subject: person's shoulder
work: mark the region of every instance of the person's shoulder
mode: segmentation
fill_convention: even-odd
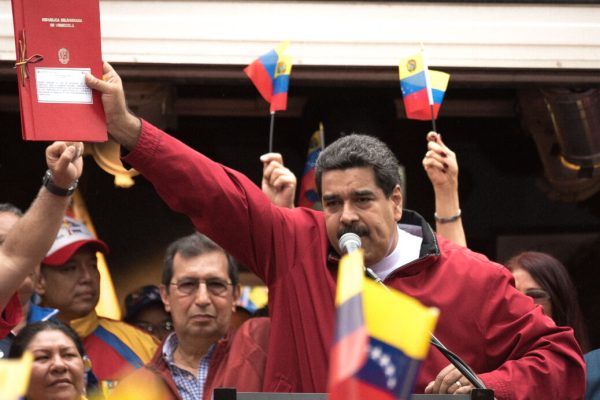
[[[239,329],[244,330],[248,332],[266,332],[268,333],[270,329],[271,321],[270,317],[254,317],[250,318],[241,325]]]
[[[232,342],[232,346],[239,346],[248,347],[250,343],[261,348],[266,348],[267,347],[271,323],[271,319],[268,317],[255,317],[249,319],[240,325],[234,335]]]
[[[438,242],[440,247],[440,254],[442,259],[453,268],[475,270],[478,274],[487,275],[498,275],[510,278],[511,274],[505,267],[498,263],[490,260],[487,256],[455,243],[437,235]]]
[[[586,363],[587,364],[593,364],[595,368],[599,368],[600,370],[600,348],[589,351],[589,352],[584,355],[584,356]]]
[[[158,340],[146,332],[137,327],[123,321],[111,319],[106,317],[100,317],[99,315],[98,320],[100,326],[119,337],[122,340],[126,342],[133,342],[137,341],[142,343],[146,347],[151,348],[153,353],[158,345]]]

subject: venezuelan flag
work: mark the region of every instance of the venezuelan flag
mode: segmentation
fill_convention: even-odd
[[[418,53],[401,61],[399,67],[400,85],[403,97],[407,118],[421,120],[428,120],[432,119],[431,110],[431,105],[433,105],[434,113],[433,118],[437,119],[439,111],[449,80],[449,74],[442,72],[428,69],[422,53]]]
[[[263,98],[270,103],[270,111],[273,112],[282,110],[286,110],[289,81],[292,67],[292,58],[286,53],[289,42],[286,41],[281,43],[269,52],[261,56],[245,68],[244,71],[251,80]]]
[[[308,149],[307,158],[304,169],[299,193],[298,206],[310,208],[318,207],[319,201],[318,193],[316,188],[315,175],[315,167],[316,161],[324,145],[323,134],[323,127],[321,123],[318,131],[315,131],[311,136]]]
[[[354,252],[343,258],[340,265],[336,303],[338,309],[335,342],[332,349],[329,382],[329,399],[334,400],[349,400],[372,399],[379,400],[408,399],[412,393],[421,363],[426,357],[429,347],[430,334],[433,330],[438,317],[438,310],[425,307],[416,300],[393,290],[389,290],[374,282],[364,278],[362,267],[362,252]]]

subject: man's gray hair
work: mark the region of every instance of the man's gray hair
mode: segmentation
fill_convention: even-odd
[[[396,186],[400,184],[399,167],[398,160],[388,146],[380,140],[371,136],[359,134],[351,134],[338,139],[323,150],[318,157],[316,164],[316,183],[319,196],[322,196],[322,173],[333,170],[341,170],[358,167],[369,167],[373,168],[376,183],[378,187],[382,189],[386,197],[390,196]]]

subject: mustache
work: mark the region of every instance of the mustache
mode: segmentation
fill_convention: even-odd
[[[337,237],[338,241],[341,237],[341,236],[347,233],[352,233],[356,234],[361,237],[368,236],[369,236],[369,230],[366,226],[356,223],[349,225],[345,225],[340,228],[337,233]]]

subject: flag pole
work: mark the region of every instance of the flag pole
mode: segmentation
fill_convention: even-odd
[[[321,144],[321,149],[322,151],[325,147],[324,132],[323,124],[321,121],[319,124],[319,128]]]
[[[270,124],[269,137],[269,152],[273,152],[273,143],[274,129],[275,111],[272,111],[271,114]]]
[[[428,96],[429,105],[430,105],[431,114],[432,128],[434,132],[437,132],[436,125],[434,109],[434,105],[432,89],[429,73],[428,63],[425,54],[423,43],[421,43],[421,50],[424,67],[425,75],[426,88]]]

